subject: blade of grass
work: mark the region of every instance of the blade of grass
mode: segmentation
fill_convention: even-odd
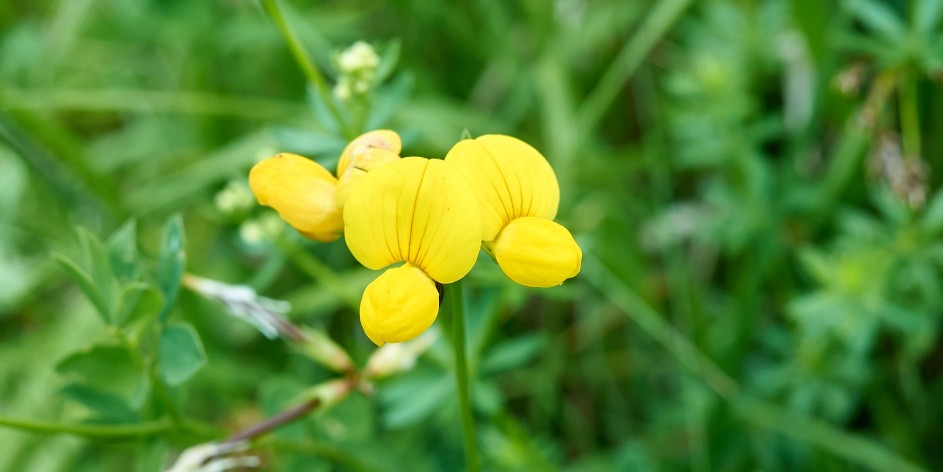
[[[164,112],[203,115],[228,116],[256,120],[268,121],[300,115],[307,110],[304,106],[294,103],[270,99],[195,92],[124,89],[82,90],[77,89],[19,90],[8,89],[0,92],[4,108],[11,109],[64,110],[74,110],[100,112]]]
[[[656,3],[651,12],[637,32],[625,45],[584,101],[577,114],[578,130],[584,133],[594,129],[606,110],[617,96],[622,86],[635,71],[644,59],[668,30],[682,15],[693,2],[693,0],[667,0]]]
[[[0,427],[6,427],[37,434],[70,434],[93,438],[122,438],[154,435],[168,430],[171,426],[170,422],[162,420],[128,424],[77,424],[55,423],[16,419],[4,417],[0,417]]]

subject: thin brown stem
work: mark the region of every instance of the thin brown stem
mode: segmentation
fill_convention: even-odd
[[[272,417],[256,423],[233,435],[226,439],[226,442],[230,442],[253,439],[266,434],[277,428],[301,418],[319,406],[321,403],[320,399],[315,398],[290,408],[279,413]]]

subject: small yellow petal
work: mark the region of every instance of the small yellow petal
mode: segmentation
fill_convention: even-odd
[[[567,229],[561,225],[550,220],[533,217],[523,217],[511,221],[498,235],[492,247],[493,254],[502,271],[513,281],[529,287],[549,287],[559,285],[565,280],[575,276],[580,272],[582,254],[581,250]]]
[[[368,285],[364,293],[360,307],[360,317],[363,328],[368,337],[380,347],[387,342],[396,343],[410,340],[420,335],[432,325],[438,313],[439,301],[438,293],[434,281],[424,272],[414,265],[408,263],[400,267],[389,269]]]
[[[377,270],[400,261],[408,261],[419,267],[439,283],[450,283],[461,278],[470,271],[479,253],[481,232],[477,201],[467,182],[458,171],[446,162],[415,157],[407,157],[379,167],[362,176],[350,192],[344,206],[345,232],[347,245],[356,259],[366,267]]]
[[[374,148],[388,150],[399,156],[402,148],[402,143],[400,137],[396,132],[389,130],[375,130],[363,134],[357,137],[346,146],[338,162],[337,169],[337,176],[342,177],[355,156],[368,150]]]
[[[251,170],[249,176],[250,188],[260,204],[274,208],[284,220],[308,238],[320,241],[332,241],[338,239],[343,229],[342,212],[335,207],[334,198],[337,181],[333,175],[316,162],[298,155],[287,153],[282,153],[259,162]]]
[[[555,174],[546,159],[535,149],[519,139],[502,135],[485,135],[478,138],[460,141],[448,152],[445,161],[456,166],[469,181],[477,195],[481,207],[482,229],[482,241],[492,241],[505,225],[512,220],[526,216],[553,219],[556,215],[559,199],[559,187]]]
[[[400,156],[393,152],[385,149],[377,148],[370,148],[363,152],[355,155],[339,179],[337,190],[335,196],[335,203],[338,208],[343,208],[344,204],[352,186],[359,178],[371,170],[382,165],[398,160]]]

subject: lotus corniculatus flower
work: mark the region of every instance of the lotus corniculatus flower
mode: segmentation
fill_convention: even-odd
[[[377,130],[363,134],[348,144],[339,159],[336,177],[317,162],[295,154],[282,153],[259,162],[251,169],[249,177],[250,188],[260,204],[273,207],[284,220],[306,237],[321,242],[334,241],[340,237],[344,227],[342,215],[344,202],[352,184],[371,169],[399,159],[401,144],[400,135],[388,130]]]
[[[448,152],[445,161],[459,169],[475,190],[481,213],[482,225],[481,239],[484,249],[492,255],[504,273],[513,281],[529,287],[549,287],[559,285],[580,272],[582,254],[581,250],[567,229],[554,221],[559,203],[559,185],[552,169],[544,157],[536,149],[516,138],[500,135],[485,135],[474,139],[461,140]]]
[[[477,200],[469,184],[456,168],[441,160],[407,157],[378,167],[359,177],[360,181],[347,198],[344,207],[344,231],[347,244],[354,257],[367,268],[378,270],[403,262],[404,264],[390,268],[369,284],[364,293],[360,307],[361,323],[368,337],[377,345],[413,339],[430,327],[438,315],[439,297],[436,282],[447,284],[459,280],[469,272],[476,261],[480,248],[481,225]]]

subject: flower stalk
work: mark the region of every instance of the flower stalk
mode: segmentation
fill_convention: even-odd
[[[466,350],[466,343],[463,292],[461,280],[445,286],[445,297],[451,321],[453,347],[455,354],[455,373],[457,381],[457,387],[467,470],[471,472],[479,472],[480,466],[477,445],[477,438],[470,397],[469,377]]]
[[[348,138],[353,138],[341,112],[334,102],[327,83],[324,77],[314,63],[298,37],[288,22],[277,0],[262,0],[262,4],[266,12],[273,21],[283,36],[293,56],[310,84],[314,87],[330,113],[338,125]]]

